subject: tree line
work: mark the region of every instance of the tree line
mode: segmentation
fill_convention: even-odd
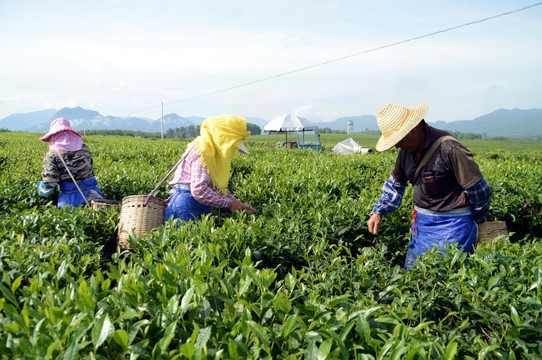
[[[129,130],[85,130],[83,135],[105,135],[128,136],[146,138],[161,138],[161,132],[148,132]],[[191,125],[187,126],[174,128],[168,128],[163,135],[164,138],[169,138],[190,139],[199,136],[200,132],[200,125]],[[247,123],[247,130],[251,132],[252,135],[261,135],[261,129],[257,124]]]

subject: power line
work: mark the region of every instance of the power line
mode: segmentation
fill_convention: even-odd
[[[432,36],[483,22],[508,15],[520,12],[537,6],[542,5],[542,1],[534,4],[521,8],[470,22],[440,30],[388,44],[383,45],[367,50],[322,62],[266,77],[256,80],[217,90],[186,98],[174,101],[169,101],[168,104],[174,104],[209,96],[258,83],[277,78],[314,68],[343,60],[357,56],[377,51]],[[160,105],[151,107],[129,114],[128,116],[160,107]]]

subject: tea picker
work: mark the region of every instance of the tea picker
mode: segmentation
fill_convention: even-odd
[[[256,212],[252,206],[237,199],[228,189],[231,165],[232,160],[242,153],[248,153],[243,142],[250,134],[245,119],[232,115],[224,115],[208,118],[201,124],[199,136],[187,146],[173,179],[169,184],[172,188],[172,196],[166,208],[165,215],[166,220],[171,218],[186,221],[196,220],[208,213],[214,208],[228,209],[232,212],[245,211],[248,215]]]
[[[74,184],[81,196],[84,200],[87,207],[94,209],[96,209],[100,207],[104,207],[109,208],[119,206],[120,202],[114,200],[106,199],[102,197],[96,197],[93,191],[88,192],[93,196],[89,201],[77,183],[67,165],[62,157],[59,152],[55,148],[55,152],[62,162],[65,168],[72,180]]]
[[[243,211],[250,214],[255,212],[254,208],[249,204],[240,201],[227,190],[230,174],[231,161],[241,152],[247,153],[242,142],[251,134],[247,130],[245,119],[232,115],[224,115],[207,118],[200,127],[200,136],[190,143],[178,162],[149,194],[132,196],[123,199],[118,234],[118,241],[119,247],[129,249],[128,239],[133,231],[138,238],[146,232],[161,225],[169,219],[180,219],[177,221],[189,221],[196,220],[210,212],[211,208],[229,208],[232,212]],[[155,192],[176,169],[175,176],[169,184],[172,188],[172,195],[167,201],[153,196]]]
[[[43,197],[53,195],[58,187],[60,191],[57,202],[57,207],[87,205],[94,199],[103,199],[103,195],[99,187],[93,171],[93,163],[90,150],[87,145],[83,143],[81,134],[72,129],[68,120],[64,118],[57,118],[51,123],[49,132],[38,140],[49,143],[49,149],[44,156],[42,166],[42,179],[37,184],[38,194]]]
[[[424,104],[409,108],[396,104],[388,104],[377,112],[377,121],[382,134],[376,145],[376,150],[381,152],[396,147],[399,151],[391,175],[384,184],[382,194],[374,206],[367,224],[370,232],[376,235],[383,215],[395,210],[401,205],[403,196],[408,183],[413,184],[413,199],[414,207],[411,224],[411,240],[408,246],[405,264],[405,269],[411,269],[417,258],[430,249],[437,247],[442,253],[449,243],[457,243],[458,248],[465,252],[472,253],[477,243],[478,231],[478,224],[485,222],[490,206],[492,191],[469,150],[458,141],[448,132],[429,126],[424,119],[428,111],[428,105]]]

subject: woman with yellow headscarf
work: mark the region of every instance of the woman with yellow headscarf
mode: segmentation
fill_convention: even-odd
[[[244,211],[249,214],[256,212],[250,204],[241,202],[227,190],[230,174],[231,161],[241,152],[247,153],[243,142],[250,134],[247,128],[245,119],[232,115],[223,115],[216,117],[209,117],[202,123],[199,136],[189,145],[184,153],[176,170],[174,178],[169,184],[173,187],[174,192],[168,203],[165,212],[165,220],[178,218],[188,221],[196,219],[210,212],[212,208],[229,208],[231,212]]]

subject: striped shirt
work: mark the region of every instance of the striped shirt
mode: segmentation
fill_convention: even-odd
[[[230,208],[233,200],[237,200],[228,190],[226,197],[222,192],[212,185],[212,181],[206,167],[201,160],[201,154],[197,151],[194,145],[186,149],[180,163],[175,172],[174,179],[168,184],[174,188],[177,184],[190,189],[191,194],[199,203],[213,207],[222,208]]]

